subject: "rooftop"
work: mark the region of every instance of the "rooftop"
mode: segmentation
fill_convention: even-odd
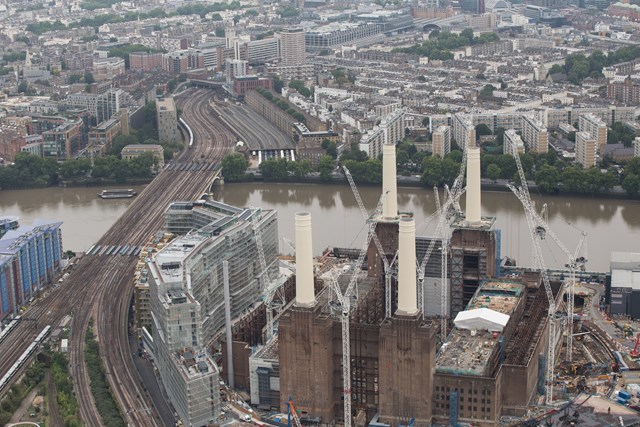
[[[463,329],[456,326],[442,347],[436,361],[436,372],[449,373],[459,375],[486,376],[490,375],[491,361],[496,350],[502,334],[496,331],[492,332],[485,329]],[[475,310],[480,317],[487,314],[489,322],[492,315],[496,318],[494,323],[500,323],[504,326],[509,319],[496,314],[511,316],[519,303],[526,287],[520,283],[503,281],[488,281],[481,284],[467,307],[467,311]],[[486,326],[486,322],[477,322],[476,325]],[[463,326],[468,325],[468,319]],[[463,317],[466,312],[461,312]]]
[[[195,349],[187,348],[175,353],[175,361],[178,365],[183,376],[188,380],[193,380],[217,372],[218,368],[208,354],[203,350],[197,352]]]

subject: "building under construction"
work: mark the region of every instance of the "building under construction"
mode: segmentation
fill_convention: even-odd
[[[296,216],[296,268],[295,301],[280,315],[278,344],[280,405],[290,396],[299,410],[328,424],[336,422],[350,425],[354,416],[357,424],[375,421],[376,425],[406,425],[427,426],[436,423],[467,422],[482,426],[496,426],[500,415],[521,415],[530,401],[544,385],[548,301],[539,274],[523,274],[506,279],[499,277],[500,235],[494,228],[494,219],[480,216],[480,161],[478,149],[468,148],[466,214],[453,222],[446,259],[450,266],[444,285],[437,274],[426,272],[440,292],[447,292],[449,302],[443,315],[454,320],[452,330],[445,338],[440,334],[441,322],[422,312],[425,306],[440,307],[440,299],[433,305],[434,293],[425,291],[423,308],[419,306],[416,266],[416,247],[423,253],[429,240],[416,239],[414,219],[397,211],[395,175],[395,147],[385,145],[383,152],[383,188],[386,195],[375,229],[381,245],[368,249],[368,271],[350,270],[345,266],[338,275],[325,274],[325,284],[334,279],[343,292],[357,275],[357,293],[348,295],[350,304],[348,336],[342,329],[341,312],[345,302],[336,303],[336,290],[328,285],[314,293],[314,270],[310,252],[311,238],[310,215],[304,214]],[[385,277],[388,262],[397,257],[397,280],[394,273],[390,292],[386,290]],[[344,383],[343,352],[349,350],[350,379]],[[345,414],[345,395],[351,399],[351,414]],[[438,341],[443,343],[436,356]],[[559,287],[553,287],[557,298]]]

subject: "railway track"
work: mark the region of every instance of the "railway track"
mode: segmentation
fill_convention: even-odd
[[[152,403],[144,390],[134,365],[128,342],[128,314],[133,288],[133,274],[138,258],[130,256],[86,255],[76,263],[75,271],[69,276],[64,285],[52,290],[44,297],[35,302],[23,316],[33,321],[22,321],[5,341],[0,352],[0,376],[5,373],[38,333],[38,329],[48,324],[57,325],[66,314],[73,314],[70,346],[71,370],[80,406],[81,417],[88,426],[103,426],[90,391],[83,350],[86,332],[90,319],[95,318],[95,329],[106,374],[111,390],[129,426],[157,426],[162,424],[158,419]],[[163,213],[170,202],[178,200],[192,200],[207,190],[212,178],[211,170],[162,170],[96,244],[104,246],[143,245],[163,226]],[[193,149],[184,151],[174,162],[192,163],[196,160],[217,163],[233,148],[234,140],[230,132],[211,118],[208,102],[214,92],[208,90],[190,90],[177,100],[183,111],[183,118],[194,131],[195,145]]]

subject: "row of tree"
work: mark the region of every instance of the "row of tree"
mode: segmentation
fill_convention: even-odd
[[[43,158],[27,153],[19,153],[16,157],[14,164],[4,167],[0,167],[0,187],[12,188],[44,187],[57,185],[62,181],[69,181],[77,183],[90,183],[95,181],[99,182],[103,180],[114,180],[119,183],[123,183],[130,179],[149,179],[157,167],[157,160],[150,152],[130,160],[120,159],[115,156],[98,157],[94,160],[84,158],[70,159],[60,163],[51,158]]]
[[[107,382],[100,357],[99,346],[94,337],[93,331],[90,326],[86,333],[84,354],[87,367],[91,391],[101,418],[105,425],[112,427],[123,427],[126,425]]]
[[[285,100],[277,96],[274,96],[270,90],[259,87],[255,90],[275,105],[282,110],[286,112],[295,119],[300,122],[305,122],[306,120],[305,116],[294,108],[289,105]]]
[[[534,181],[539,191],[545,193],[556,193],[560,192],[595,195],[612,190],[616,185],[621,185],[628,195],[635,196],[640,192],[640,158],[633,159],[620,171],[614,167],[603,169],[596,167],[585,170],[580,165],[563,161],[553,152],[543,154],[525,153],[519,157],[528,181]],[[412,144],[404,143],[397,146],[397,168],[406,175],[420,171],[421,183],[428,188],[435,186],[452,185],[459,173],[463,154],[457,149],[452,151],[443,158],[418,152]],[[355,145],[341,155],[339,164],[346,166],[351,172],[356,182],[370,184],[380,184],[382,180],[382,159],[371,159]],[[269,159],[261,163],[260,170],[264,179],[274,181],[299,180],[315,170],[308,161],[297,162],[284,159]],[[481,154],[481,177],[495,181],[502,179],[519,184],[520,179],[514,157],[509,155]],[[226,157],[223,161],[223,174],[230,182],[246,179],[247,162],[243,155],[235,154]],[[323,180],[330,180],[337,161],[329,156],[322,156],[315,169]]]
[[[446,60],[453,59],[453,54],[451,51],[462,47],[499,41],[499,36],[494,33],[484,33],[474,38],[473,29],[467,28],[459,34],[455,34],[447,31],[434,32],[425,42],[406,48],[397,48],[392,51],[428,57],[433,60]]]
[[[577,53],[571,54],[566,57],[564,66],[557,64],[553,65],[549,71],[549,74],[561,73],[566,74],[569,81],[575,84],[581,84],[584,79],[588,77],[597,78],[603,77],[602,71],[604,67],[640,58],[640,46],[626,46],[606,54],[599,50],[594,51],[591,55],[587,56],[581,53]]]

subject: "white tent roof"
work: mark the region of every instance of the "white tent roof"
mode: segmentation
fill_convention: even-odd
[[[501,332],[507,324],[510,316],[487,308],[479,308],[460,312],[459,312],[454,321],[454,323],[457,328],[469,330],[484,330]]]

